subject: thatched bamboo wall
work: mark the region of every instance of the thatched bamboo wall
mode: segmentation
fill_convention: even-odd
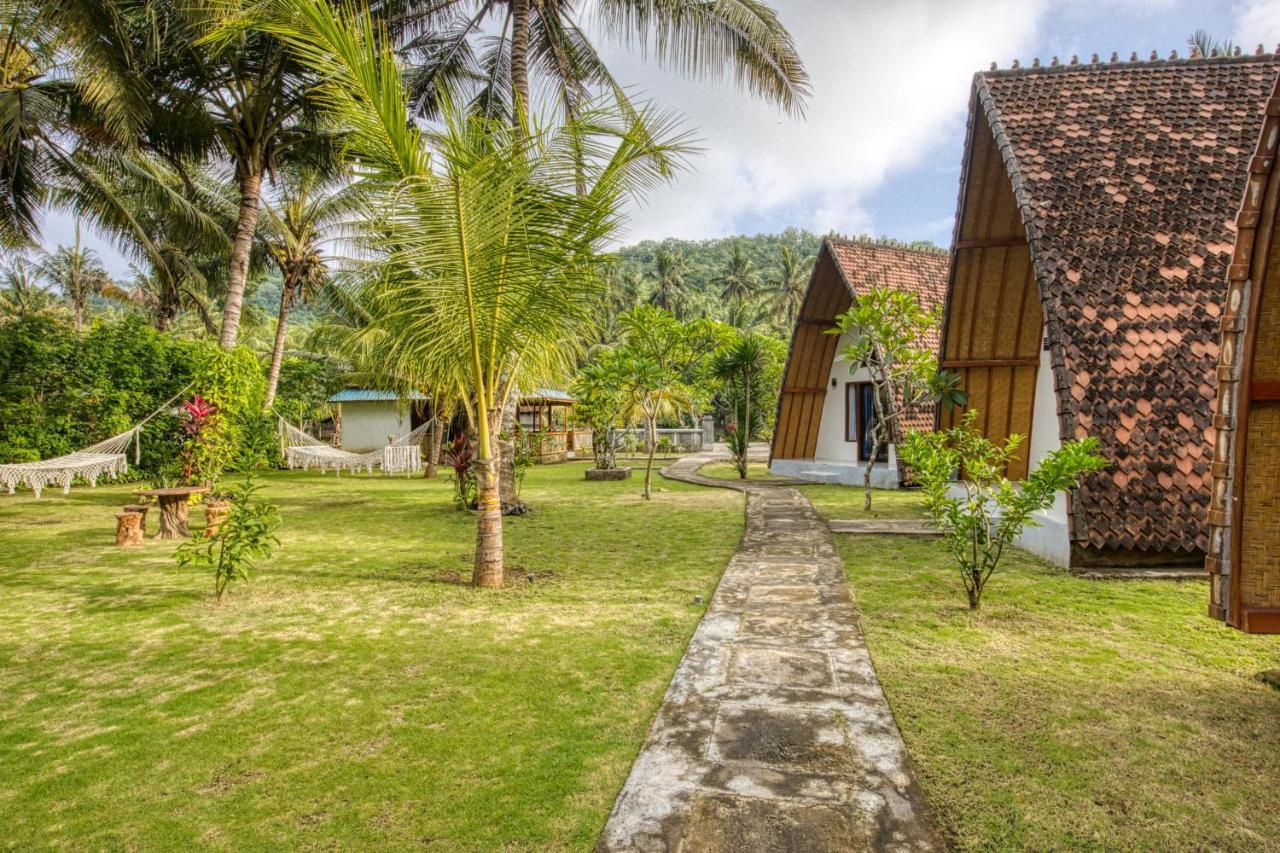
[[[957,374],[969,397],[965,408],[942,411],[941,424],[944,429],[955,424],[969,408],[978,410],[978,426],[992,441],[1003,442],[1010,434],[1030,435],[1036,380],[1043,329],[1042,310],[1023,223],[1011,187],[1009,176],[985,117],[980,114],[975,121],[954,254],[943,329],[942,368]],[[1029,442],[1023,442],[1021,459],[1010,466],[1010,479],[1023,479],[1027,472],[1026,452]]]

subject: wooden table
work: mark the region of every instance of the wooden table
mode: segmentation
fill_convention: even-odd
[[[159,529],[155,538],[160,539],[174,539],[187,538],[191,535],[188,529],[188,506],[190,495],[210,492],[209,486],[190,486],[184,487],[141,490],[133,492],[138,497],[156,497],[160,508]]]

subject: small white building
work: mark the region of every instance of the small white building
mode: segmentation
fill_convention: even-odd
[[[330,397],[328,401],[333,407],[335,428],[339,436],[338,447],[354,453],[365,453],[380,449],[395,440],[405,436],[428,419],[425,395],[414,392],[403,404],[396,392],[353,388],[347,388]]]
[[[837,356],[849,343],[846,337],[829,334],[839,316],[851,307],[859,292],[886,286],[914,292],[927,308],[941,304],[947,285],[948,253],[938,250],[914,250],[867,241],[851,241],[827,237],[819,250],[811,280],[795,326],[782,385],[771,452],[770,472],[815,482],[861,485],[871,451],[870,429],[875,417],[873,387],[865,368],[855,367]],[[896,456],[894,435],[872,467],[873,486],[895,489],[905,481],[905,471]],[[934,406],[923,406],[905,415],[902,419],[909,428],[933,429]],[[920,342],[923,349],[937,351],[937,336]]]

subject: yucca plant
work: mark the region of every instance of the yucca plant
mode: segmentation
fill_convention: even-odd
[[[643,111],[633,116],[605,107],[584,110],[580,120],[551,130],[517,127],[447,109],[439,131],[422,130],[409,120],[409,105],[392,45],[368,13],[336,8],[323,0],[270,0],[226,26],[228,38],[244,27],[272,34],[321,80],[314,93],[330,121],[341,128],[369,211],[360,224],[364,251],[377,260],[363,286],[368,319],[362,333],[379,337],[377,358],[387,371],[418,387],[456,386],[476,441],[477,537],[473,582],[480,587],[504,584],[501,503],[498,478],[498,442],[501,414],[520,384],[549,380],[568,372],[590,323],[593,304],[605,291],[600,273],[605,247],[618,235],[623,202],[670,176],[685,147],[664,115]]]

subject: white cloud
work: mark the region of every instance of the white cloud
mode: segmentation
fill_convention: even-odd
[[[1273,50],[1280,39],[1280,3],[1275,0],[1245,0],[1234,6],[1233,10],[1236,35],[1244,51],[1249,52],[1258,43],[1263,43],[1267,50]]]
[[[864,202],[892,171],[909,167],[931,152],[955,161],[959,153],[930,150],[965,113],[972,73],[998,58],[1003,66],[1031,46],[1046,6],[1044,0],[910,0],[898,3],[833,3],[828,0],[782,0],[775,4],[783,21],[791,30],[813,81],[813,94],[804,120],[792,119],[727,84],[691,81],[655,68],[622,49],[609,49],[607,58],[620,79],[636,83],[655,100],[684,112],[707,149],[677,185],[657,193],[648,207],[635,212],[629,234],[635,239],[673,235],[703,237],[727,234],[761,221],[848,232],[874,230],[875,218]]]

